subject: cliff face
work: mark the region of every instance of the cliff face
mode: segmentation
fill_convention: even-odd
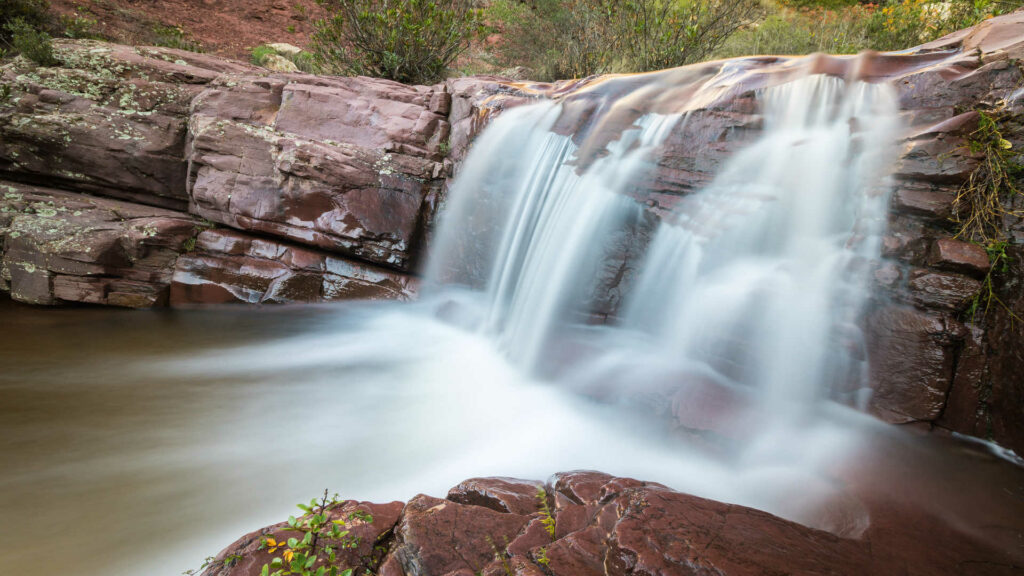
[[[561,99],[566,106],[555,130],[568,134],[600,129],[611,142],[643,112],[688,112],[687,123],[668,138],[657,171],[630,193],[650,210],[648,220],[621,240],[622,265],[612,271],[594,302],[594,315],[611,317],[633,275],[632,259],[642,252],[648,229],[684,196],[708,181],[725,158],[758,136],[762,124],[753,91],[811,72],[890,83],[896,88],[906,125],[884,247],[887,260],[876,268],[876,297],[865,319],[874,390],[872,409],[886,421],[931,425],[991,439],[1020,452],[1024,449],[1024,427],[1017,417],[1024,398],[1021,290],[1024,224],[1009,214],[1002,225],[1009,239],[1009,270],[990,277],[986,250],[960,239],[950,218],[955,195],[983,159],[966,145],[979,122],[978,109],[1001,108],[1004,136],[1016,150],[1022,148],[1024,13],[1004,16],[907,53],[850,57],[744,58],[634,76],[600,77],[554,84],[514,83],[492,78],[462,78],[426,88],[367,78],[330,78],[272,73],[246,64],[172,49],[138,48],[87,41],[58,41],[59,68],[40,68],[18,58],[0,69],[10,95],[0,102],[0,239],[0,287],[18,301],[36,304],[86,303],[136,307],[233,302],[306,302],[350,298],[413,298],[416,290],[415,268],[449,181],[476,133],[500,110],[542,98]],[[1002,303],[970,322],[964,314],[971,298],[990,282]],[[594,127],[594,111],[611,102],[623,104]],[[580,162],[602,151],[582,149]]]

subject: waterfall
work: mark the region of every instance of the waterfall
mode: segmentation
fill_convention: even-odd
[[[659,224],[617,325],[600,335],[601,349],[576,368],[559,369],[584,390],[619,374],[616,395],[632,395],[653,381],[669,382],[677,402],[694,383],[722,394],[751,396],[765,414],[796,416],[822,398],[864,399],[866,369],[859,317],[868,292],[869,263],[877,259],[889,195],[885,175],[894,157],[898,125],[896,100],[889,87],[814,74],[758,93],[765,126],[758,140],[729,159],[709,186],[688,196]],[[582,166],[574,139],[551,131],[564,107],[551,102],[515,109],[497,119],[476,143],[455,186],[435,244],[427,277],[435,287],[469,286],[477,291],[480,310],[469,325],[494,340],[520,369],[533,370],[571,333],[569,327],[583,318],[612,234],[637,219],[643,207],[625,194],[655,168],[660,146],[671,131],[685,127],[685,116],[643,114],[593,162]]]
[[[562,111],[559,104],[545,103],[516,109],[503,116],[476,142],[454,187],[452,199],[436,239],[426,277],[434,284],[475,282],[484,292],[484,311],[475,328],[497,340],[515,362],[527,369],[535,367],[556,326],[581,311],[580,302],[604,255],[604,239],[630,219],[636,219],[640,207],[622,194],[649,164],[650,156],[676,123],[678,115],[645,115],[608,146],[608,153],[582,170],[576,165],[579,148],[571,138],[550,131]]]
[[[869,263],[879,257],[880,236],[885,229],[889,196],[885,175],[898,152],[895,148],[899,125],[895,98],[889,86],[860,83],[849,85],[834,77],[813,76],[763,91],[765,131],[757,142],[736,154],[707,188],[685,199],[670,220],[660,227],[644,264],[642,277],[625,314],[624,325],[650,334],[660,354],[677,355],[700,364],[723,381],[757,389],[770,414],[800,409],[832,391],[867,389],[864,344],[858,322],[869,287]]]
[[[657,482],[704,497],[749,506],[841,535],[857,536],[868,526],[868,514],[839,474],[882,424],[843,404],[863,386],[864,363],[858,321],[886,218],[886,173],[896,139],[896,108],[889,88],[814,75],[755,92],[762,127],[754,139],[743,139],[702,189],[652,206],[648,202],[673,149],[701,157],[708,127],[694,105],[707,106],[725,85],[698,74],[682,78],[708,87],[682,90],[696,98],[649,110],[651,92],[662,87],[645,76],[626,77],[628,88],[603,86],[611,95],[590,93],[506,109],[478,136],[445,202],[431,245],[420,302],[341,305],[335,314],[318,310],[320,331],[307,326],[302,335],[188,358],[165,370],[173,374],[264,383],[267,391],[246,399],[247,412],[262,415],[242,435],[259,439],[259,454],[316,455],[315,473],[296,475],[273,459],[254,481],[282,486],[294,493],[315,493],[328,481],[347,497],[378,501],[443,491],[465,478],[490,475],[541,479],[560,469],[593,469]],[[288,434],[266,434],[266,413],[288,424]]]

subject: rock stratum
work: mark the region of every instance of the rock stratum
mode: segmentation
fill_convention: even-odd
[[[507,478],[468,479],[450,490],[444,499],[419,494],[408,502],[375,503],[344,501],[328,507],[328,519],[342,522],[349,531],[347,543],[327,541],[340,550],[335,565],[358,573],[384,576],[441,575],[525,576],[730,575],[798,574],[803,575],[1009,575],[1020,571],[1019,559],[947,529],[929,526],[929,517],[915,518],[917,529],[890,523],[900,513],[893,510],[873,517],[872,525],[858,540],[808,528],[750,508],[716,502],[677,492],[658,484],[585,471],[556,474],[548,483]],[[261,544],[305,536],[282,522],[244,536],[212,559],[203,576],[256,576],[282,552]]]

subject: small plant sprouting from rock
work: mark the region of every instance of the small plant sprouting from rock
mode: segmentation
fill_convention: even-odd
[[[543,486],[539,486],[537,492],[538,506],[542,525],[554,541],[556,530],[556,522],[548,503],[548,496]]]
[[[539,564],[547,567],[550,562],[549,558],[547,556],[547,552],[546,547],[540,547],[537,551],[535,555],[535,561]]]
[[[336,565],[338,549],[355,548],[359,545],[359,538],[351,535],[349,530],[345,529],[346,520],[329,520],[329,511],[339,503],[337,496],[330,498],[326,489],[321,499],[312,499],[308,505],[297,505],[305,513],[297,518],[293,516],[288,519],[288,529],[303,533],[303,538],[290,538],[280,541],[270,536],[263,538],[258,549],[274,554],[280,552],[280,556],[274,557],[271,562],[262,567],[261,576],[352,576],[353,569],[342,569]],[[348,520],[369,523],[373,522],[373,516],[361,510],[349,513]]]
[[[183,572],[183,576],[196,576],[213,564],[217,559],[213,556],[208,556],[198,570],[190,569]],[[232,554],[225,557],[221,564],[225,567],[230,567],[242,559],[242,556],[238,554]]]
[[[1014,200],[1020,193],[1015,181],[1024,171],[1016,161],[1012,143],[1004,137],[1002,126],[1009,117],[1005,101],[979,111],[978,127],[968,136],[965,148],[971,154],[980,157],[980,162],[958,193],[953,204],[953,221],[959,225],[956,238],[977,243],[985,249],[991,265],[982,282],[982,287],[969,301],[965,316],[972,320],[978,316],[985,317],[993,302],[1004,308],[1014,318],[1018,318],[997,296],[993,283],[994,279],[1008,270],[1011,259],[1007,252],[1009,244],[1003,231],[1005,216],[1019,217],[1024,215],[1012,207]]]

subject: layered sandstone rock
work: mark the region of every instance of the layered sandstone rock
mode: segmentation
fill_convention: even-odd
[[[255,238],[236,232],[219,229],[203,231],[198,237],[193,251],[180,257],[174,271],[170,293],[170,305],[183,306],[196,303],[217,303],[242,302],[252,304],[332,301],[343,299],[384,299],[407,300],[415,295],[415,285],[412,277],[389,270],[324,254],[320,252],[272,239]]]
[[[29,181],[66,190],[89,192],[172,209],[184,209],[188,202],[185,185],[186,169],[184,147],[190,104],[204,85],[225,72],[241,73],[254,67],[214,57],[165,48],[139,48],[92,41],[56,41],[55,54],[62,64],[54,68],[38,67],[19,57],[1,68],[2,80],[12,91],[5,102],[0,102],[0,177]]]
[[[0,286],[17,301],[35,304],[52,304],[67,302],[133,307],[148,307],[166,304],[171,276],[178,256],[194,241],[200,226],[199,219],[183,213],[132,203],[0,181],[0,242],[3,248],[0,264]]]
[[[973,538],[934,525],[928,533],[892,533],[884,517],[860,539],[845,538],[796,524],[757,510],[711,501],[672,490],[664,486],[595,472],[558,473],[547,483],[507,478],[477,478],[461,483],[443,499],[420,495],[406,503],[374,504],[345,501],[331,507],[328,517],[341,520],[359,539],[352,548],[344,548],[336,567],[385,576],[428,576],[481,574],[491,576],[611,576],[635,574],[687,575],[716,574],[727,576],[773,574],[829,575],[836,574],[868,574],[883,575],[1010,574],[1020,566],[1012,553],[997,551]],[[247,535],[225,549],[211,563],[204,576],[255,576],[283,550],[271,553],[260,543],[304,536],[279,523]],[[373,515],[370,521],[351,513],[357,510]]]
[[[451,96],[440,89],[406,86],[389,81],[364,78],[319,78],[311,76],[265,77],[231,77],[216,83],[194,101],[189,145],[191,212],[238,229],[266,233],[401,270],[410,270],[422,236],[425,207],[434,204],[446,175],[441,148],[448,138],[447,112]]]

